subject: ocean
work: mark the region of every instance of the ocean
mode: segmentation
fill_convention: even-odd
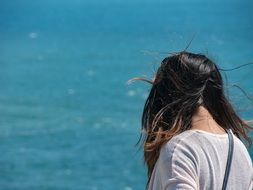
[[[227,69],[253,62],[253,3],[249,0],[216,0],[212,1],[200,0],[163,0],[116,1],[56,0],[52,1],[16,0],[9,1],[1,0],[0,5],[0,149],[0,190],[144,190],[146,181],[146,169],[143,164],[142,151],[136,146],[140,133],[140,122],[142,111],[150,86],[142,82],[136,82],[129,85],[125,82],[134,77],[143,77],[151,78],[162,59],[170,53],[184,50],[191,41],[188,51],[206,54],[222,68]],[[222,73],[227,75],[229,96],[242,118],[252,119],[253,103],[239,89],[231,86],[236,84],[245,90],[249,96],[253,97],[253,64],[231,71]],[[253,159],[253,147],[249,151]]]

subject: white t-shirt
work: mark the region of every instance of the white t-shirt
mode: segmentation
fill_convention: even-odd
[[[196,129],[187,130],[173,137],[172,139],[162,146],[159,157],[155,165],[149,184],[148,190],[221,190],[226,166],[228,151],[228,134],[216,134]],[[227,186],[227,190],[253,190],[253,174],[252,161],[246,148],[242,141],[233,134],[234,142],[234,151]]]

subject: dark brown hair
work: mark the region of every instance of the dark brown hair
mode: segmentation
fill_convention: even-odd
[[[253,128],[245,121],[244,121],[238,116],[233,107],[226,97],[224,91],[224,87],[222,77],[216,64],[204,55],[191,53],[184,51],[174,54],[165,58],[158,69],[154,78],[152,81],[142,78],[135,78],[131,80],[142,80],[153,84],[145,103],[141,122],[143,131],[137,144],[140,143],[140,139],[142,139],[142,144],[144,147],[144,162],[147,166],[147,170],[148,180],[146,186],[147,189],[151,175],[158,157],[162,145],[170,140],[174,136],[190,128],[192,117],[200,105],[204,106],[210,113],[218,124],[225,129],[232,129],[233,133],[239,138],[245,139],[249,143],[250,147],[252,143],[250,137],[247,136],[249,130]]]

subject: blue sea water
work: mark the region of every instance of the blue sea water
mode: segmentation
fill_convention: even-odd
[[[169,52],[182,51],[194,36],[193,40],[188,50],[206,54],[222,68],[232,68],[242,64],[253,62],[253,3],[249,0],[217,1],[192,0],[144,1],[113,1],[57,0],[53,1],[15,0],[10,1],[0,0],[0,152],[0,189],[7,190],[38,190],[80,190],[143,190],[146,182],[146,170],[143,165],[142,154],[135,145],[139,137],[141,113],[149,89],[149,85],[139,82],[127,86],[126,81],[132,77],[143,76],[152,77],[161,60]],[[253,65],[227,72],[229,97],[243,119],[252,119],[252,100],[247,99],[238,88],[231,88],[232,83],[240,85],[249,95],[253,96]],[[253,150],[249,149],[252,158]]]

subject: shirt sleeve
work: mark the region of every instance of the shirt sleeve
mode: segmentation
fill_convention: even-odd
[[[197,190],[199,189],[197,173],[196,153],[194,151],[190,146],[185,143],[181,142],[177,143],[169,144],[169,145],[165,147],[165,151],[162,155],[162,161],[160,166],[161,171],[162,181],[163,190]]]

